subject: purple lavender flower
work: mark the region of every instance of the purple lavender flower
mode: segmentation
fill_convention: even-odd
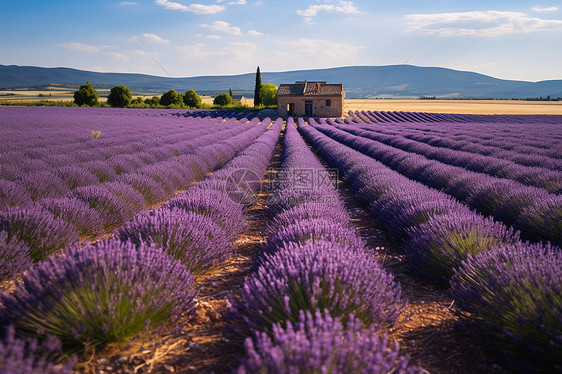
[[[43,198],[63,196],[69,189],[65,182],[54,174],[48,171],[38,171],[26,174],[20,180],[21,184],[25,186],[31,197],[35,201],[39,200]]]
[[[534,240],[549,241],[554,245],[562,247],[562,196],[558,195],[554,195],[549,198],[537,201],[523,210],[517,221],[517,227],[520,228],[525,235]]]
[[[21,207],[32,204],[32,200],[30,195],[25,188],[19,182],[13,181],[9,181],[4,179],[0,179],[0,210],[6,209],[10,207],[20,206]]]
[[[50,362],[51,356],[60,355],[60,341],[58,347],[50,342],[46,342],[39,345],[36,339],[29,342],[16,338],[14,326],[8,326],[5,338],[0,340],[0,373],[8,374],[13,373],[38,374],[70,374],[76,362],[75,358],[60,363]]]
[[[51,213],[56,217],[60,218],[73,225],[79,231],[81,238],[94,238],[103,233],[104,232],[103,221],[99,213],[95,210],[89,207],[88,203],[76,198],[71,198],[66,197],[62,198],[44,199],[40,202],[40,206]]]
[[[98,183],[98,177],[93,173],[89,170],[84,167],[76,166],[66,166],[59,168],[56,172],[56,174],[63,179],[71,190],[80,187],[96,184]]]
[[[13,237],[8,241],[8,235],[5,231],[0,231],[0,282],[10,279],[15,275],[31,267],[32,263],[31,259],[29,256],[29,246]]]
[[[159,184],[149,177],[145,175],[139,174],[133,173],[135,174],[124,174],[119,176],[116,181],[131,185],[134,189],[141,193],[145,200],[147,206],[151,206],[163,201],[167,200],[169,196],[165,191]]]
[[[170,209],[160,208],[134,217],[132,221],[128,222],[119,229],[115,235],[124,241],[130,240],[137,245],[144,243],[153,243],[174,258],[181,261],[191,272],[198,273],[229,258],[232,254],[232,249],[227,240],[223,230],[208,217],[192,212],[188,212],[175,208]]]
[[[125,344],[134,336],[169,321],[173,321],[182,315],[194,313],[195,280],[186,267],[154,246],[141,245],[138,249],[134,244],[114,241],[99,242],[96,247],[72,248],[59,255],[50,257],[24,276],[23,282],[17,285],[13,293],[0,295],[0,301],[3,307],[0,311],[0,323],[5,326],[14,324],[17,337],[44,338],[49,335],[54,335],[60,339],[66,352],[71,352],[105,346],[110,343]]]
[[[190,189],[173,197],[164,207],[176,208],[210,217],[212,221],[222,228],[229,241],[233,241],[243,232],[247,229],[247,225],[241,204],[235,202],[225,193],[213,189],[207,190],[198,188],[196,189]]]
[[[470,313],[464,316],[476,323],[477,333],[493,340],[494,346],[503,349],[510,359],[525,363],[525,370],[541,372],[554,372],[562,370],[561,362],[562,342],[562,253],[559,248],[519,242],[511,245],[501,246],[475,256],[469,256],[451,280],[452,291],[456,304],[462,311]]]
[[[272,234],[284,227],[288,226],[296,221],[322,218],[341,226],[348,225],[350,218],[345,209],[341,209],[340,205],[317,203],[306,203],[287,209],[276,215],[274,217],[268,224],[268,232]]]
[[[314,219],[307,219],[295,220],[292,224],[282,227],[268,238],[267,243],[264,249],[271,254],[288,243],[296,243],[302,245],[308,242],[314,243],[326,241],[352,247],[361,250],[365,248],[365,243],[361,238],[357,236],[355,229],[349,226],[349,224],[343,225],[335,223],[331,220],[323,218],[318,218]]]
[[[127,219],[131,218],[131,212],[127,204],[116,196],[106,187],[102,184],[83,187],[79,187],[72,191],[67,197],[76,198],[85,202],[101,216],[104,222],[104,229],[109,232],[123,224]]]
[[[246,278],[237,298],[231,297],[229,302],[232,306],[232,320],[234,324],[259,330],[270,330],[273,324],[298,320],[300,310],[326,309],[333,317],[340,316],[346,321],[352,313],[366,325],[385,326],[395,324],[406,303],[400,299],[400,287],[394,282],[393,277],[363,251],[329,242],[310,242],[303,245],[289,243],[272,255],[264,255],[265,259],[257,271]]]
[[[78,233],[73,225],[59,218],[54,217],[49,211],[32,208],[17,208],[4,211],[0,211],[0,231],[4,231],[7,235],[6,242],[15,239],[26,244],[29,248],[29,255],[33,261],[39,261],[44,259],[52,253],[63,248],[68,245],[79,240]]]
[[[503,244],[514,243],[519,240],[519,233],[491,219],[468,212],[459,211],[433,217],[423,224],[410,230],[409,234],[410,240],[405,245],[407,261],[410,267],[425,275],[428,279],[443,283],[447,283],[454,271],[469,254],[479,254]]]
[[[373,327],[365,328],[362,322],[351,316],[344,327],[339,318],[333,318],[328,314],[317,311],[300,311],[298,320],[283,327],[279,324],[273,325],[272,337],[264,332],[256,332],[255,343],[251,338],[247,338],[245,344],[248,357],[238,369],[237,374],[258,373],[275,373],[279,374],[300,373],[350,373],[375,374],[392,373],[399,374],[425,372],[417,367],[409,364],[409,356],[400,356],[398,342],[391,343],[387,335]]]

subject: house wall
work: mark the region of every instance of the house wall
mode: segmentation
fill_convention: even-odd
[[[305,101],[312,100],[313,110],[313,117],[343,117],[343,104],[344,100],[343,96],[278,96],[278,115],[285,117],[288,116],[287,110],[288,104],[293,103],[295,104],[295,111],[293,116],[305,116]],[[326,100],[331,100],[331,107],[326,107]]]

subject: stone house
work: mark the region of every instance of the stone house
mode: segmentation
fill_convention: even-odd
[[[342,117],[344,104],[345,93],[343,89],[343,84],[329,84],[326,82],[312,82],[306,81],[298,81],[293,84],[280,84],[277,94],[277,101],[278,115],[283,117],[292,116],[321,117]]]

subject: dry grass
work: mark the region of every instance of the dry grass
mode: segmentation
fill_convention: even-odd
[[[555,114],[562,115],[562,102],[504,100],[402,100],[346,99],[344,105],[344,115],[350,110],[354,111],[358,110],[385,111],[409,111],[442,113],[483,114]]]

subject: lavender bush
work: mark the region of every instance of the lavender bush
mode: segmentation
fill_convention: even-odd
[[[211,189],[209,190],[199,188],[195,189],[191,189],[174,197],[167,203],[163,206],[171,208],[176,208],[210,217],[214,223],[221,227],[229,241],[233,241],[243,232],[247,229],[247,226],[242,206],[231,199],[229,195],[221,191]]]
[[[153,243],[174,258],[181,261],[189,271],[197,274],[209,267],[217,264],[229,258],[232,254],[232,250],[224,234],[223,230],[208,217],[192,212],[187,212],[176,208],[168,209],[162,208],[137,215],[133,220],[127,223],[118,230],[116,234],[122,241],[130,240],[137,245],[144,243]]]
[[[22,208],[18,209],[9,209],[5,211],[0,211],[0,231],[4,231],[7,235],[6,242],[11,241],[13,238],[26,244],[29,248],[29,255],[33,261],[40,261],[46,258],[50,254],[65,247],[66,245],[79,241],[79,235],[73,225],[59,218],[57,218],[47,211],[34,208]]]
[[[17,337],[45,338],[51,334],[59,338],[66,352],[80,351],[104,346],[110,343],[125,343],[138,334],[194,311],[195,281],[185,266],[155,247],[142,245],[138,249],[134,244],[115,241],[97,243],[97,247],[71,248],[63,254],[51,257],[23,276],[23,282],[17,285],[13,293],[0,295],[0,301],[3,307],[0,311],[0,320],[3,326],[14,324]]]
[[[470,313],[468,319],[476,321],[478,334],[492,338],[495,344],[508,352],[511,359],[526,362],[528,371],[554,372],[562,370],[562,251],[558,248],[536,244],[518,243],[512,245],[502,246],[476,256],[469,256],[451,280],[451,288],[457,306],[464,312]]]
[[[429,279],[442,283],[447,283],[454,271],[469,254],[478,254],[503,244],[514,243],[519,240],[519,233],[489,218],[465,212],[452,212],[448,214],[436,216],[418,227],[412,229],[409,234],[410,238],[409,242],[405,245],[407,261],[410,267],[422,273]]]
[[[245,344],[248,357],[238,369],[237,374],[257,373],[264,374],[314,373],[342,373],[380,374],[393,373],[398,374],[425,372],[417,367],[409,364],[409,356],[400,356],[398,342],[391,343],[388,337],[373,327],[365,328],[362,322],[351,316],[345,327],[339,318],[332,318],[328,313],[301,311],[298,320],[283,327],[277,323],[273,327],[272,337],[264,332],[256,333],[255,342],[247,337]]]
[[[104,222],[104,229],[109,232],[123,224],[127,220],[131,218],[131,211],[127,204],[112,193],[108,188],[101,184],[83,187],[79,187],[72,191],[67,197],[76,198],[85,202],[101,216]]]
[[[78,231],[81,238],[87,239],[96,237],[104,232],[103,221],[99,213],[95,210],[90,208],[86,202],[75,198],[54,198],[52,199],[44,199],[40,202],[40,206],[51,213],[56,217],[64,220],[75,227]]]
[[[50,339],[42,344],[38,344],[37,340],[33,340],[29,343],[21,339],[15,338],[15,330],[13,326],[8,326],[4,339],[0,339],[0,373],[7,374],[15,373],[26,374],[70,374],[77,359],[71,359],[66,362],[56,363],[51,360],[52,356],[60,355],[60,341],[54,339]]]
[[[405,305],[400,296],[400,288],[383,268],[362,251],[329,242],[317,242],[300,245],[291,242],[272,255],[265,255],[265,260],[256,272],[245,279],[244,285],[237,298],[230,298],[233,320],[245,326],[262,331],[271,329],[272,324],[298,320],[300,310],[326,309],[333,317],[341,316],[345,323],[352,313],[367,325],[385,326],[394,324]]]
[[[7,232],[0,231],[0,282],[10,279],[15,275],[31,267],[33,262],[29,256],[29,247],[24,243],[16,239],[18,238],[12,237],[9,241]]]

